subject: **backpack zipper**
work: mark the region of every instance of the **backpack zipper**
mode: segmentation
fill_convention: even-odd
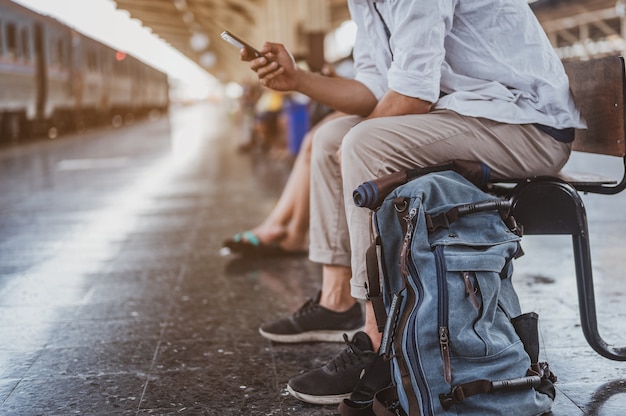
[[[399,334],[406,332],[404,345],[395,345],[406,351],[409,362],[414,362],[417,374],[413,374],[412,368],[401,356],[397,361],[401,374],[409,375],[409,377],[402,377],[402,383],[409,405],[409,414],[416,411],[425,416],[432,415],[433,411],[428,388],[424,381],[426,379],[420,363],[419,352],[415,343],[410,343],[405,340],[416,340],[416,329],[415,322],[417,317],[417,313],[408,313],[405,310],[404,317],[410,317],[409,321],[402,319],[397,328]],[[413,208],[402,218],[406,223],[406,230],[400,254],[399,264],[401,273],[407,284],[407,302],[405,307],[409,307],[414,303],[414,310],[418,310],[422,300],[423,289],[419,279],[419,275],[411,258],[410,248],[415,227],[414,220],[417,213],[417,208]],[[413,390],[411,379],[417,380],[418,386],[418,392],[422,405],[417,401],[417,396],[409,393]],[[408,277],[414,276],[415,280]],[[409,345],[414,345],[410,349]]]
[[[435,262],[438,285],[438,332],[440,349],[443,363],[444,377],[446,383],[450,384],[452,376],[450,357],[449,332],[449,324],[448,320],[449,310],[449,303],[446,279],[447,270],[444,257],[444,246],[438,244],[434,251]]]
[[[470,279],[470,274],[467,270],[462,272],[462,277],[464,281],[466,292],[466,296],[470,297],[471,300],[475,308],[478,309],[480,308],[480,304],[476,295],[477,291],[476,287],[472,283]]]
[[[412,236],[414,227],[413,220],[417,212],[417,208],[412,208],[408,214],[402,218],[406,223],[406,230],[402,246],[400,253],[400,271],[404,279],[408,279],[409,273],[407,266],[409,261],[407,259],[410,253],[410,245],[412,240]]]
[[[423,405],[421,408],[416,402],[415,407],[420,410],[420,416],[429,416],[434,414],[430,392],[425,382],[426,377],[422,368],[417,347],[417,343],[413,343],[413,348],[407,348],[407,354],[409,357],[409,361],[416,363],[417,375],[413,375],[418,384],[420,397]],[[418,279],[419,275],[412,260],[409,264],[409,270],[412,276],[416,276],[416,280],[410,280],[410,287],[414,285],[419,297],[414,309],[418,310],[422,302],[423,294],[423,290],[420,279]],[[416,340],[416,327],[417,313],[413,313],[407,327],[407,334],[406,339]],[[410,394],[409,396],[409,401],[410,403]]]

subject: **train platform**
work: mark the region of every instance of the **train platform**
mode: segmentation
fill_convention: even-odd
[[[287,380],[305,370],[319,367],[344,347],[328,343],[293,345],[274,344],[257,334],[260,323],[291,313],[319,288],[321,268],[302,257],[251,260],[219,255],[222,240],[256,225],[270,212],[289,173],[289,163],[264,156],[237,153],[239,130],[232,117],[218,103],[172,108],[169,115],[119,128],[95,130],[51,140],[0,147],[0,414],[4,416],[65,415],[293,415],[310,416],[337,415],[336,406],[313,406],[290,397],[285,388]],[[522,240],[526,255],[516,261],[515,283],[525,311],[539,312],[543,354],[558,377],[554,416],[603,415],[626,415],[626,364],[601,357],[589,347],[581,331],[570,237],[531,237]],[[600,331],[607,341],[619,347],[626,346],[626,293],[625,268],[626,194],[609,197],[583,196],[588,210]],[[596,164],[597,170],[614,169],[601,159],[573,159],[572,164]]]

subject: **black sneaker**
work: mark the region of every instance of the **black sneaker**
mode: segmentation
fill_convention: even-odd
[[[330,404],[337,404],[350,397],[355,387],[359,382],[365,368],[377,358],[378,354],[373,350],[370,338],[363,332],[357,332],[351,342],[346,335],[344,339],[348,346],[347,348],[322,367],[289,380],[287,387],[288,392],[298,399],[308,403],[325,405]]]
[[[341,416],[345,416],[357,414],[361,416],[374,415],[372,407],[374,396],[377,392],[391,386],[392,382],[391,373],[391,364],[378,354],[377,356],[371,363],[367,365],[361,378],[357,383],[349,399],[344,399],[340,404],[338,409]]]
[[[311,342],[315,341],[338,342],[343,342],[343,334],[348,334],[349,338],[364,327],[364,316],[361,304],[358,302],[345,312],[335,312],[318,305],[321,293],[319,291],[315,299],[310,299],[296,312],[292,316],[262,325],[259,330],[262,336],[273,341],[287,343]]]

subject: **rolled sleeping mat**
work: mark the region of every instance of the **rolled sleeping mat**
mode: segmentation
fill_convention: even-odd
[[[353,199],[355,204],[359,207],[365,207],[375,211],[380,206],[387,195],[394,189],[401,185],[406,183],[411,180],[429,173],[450,170],[455,171],[479,187],[483,187],[491,179],[491,173],[490,169],[486,164],[476,161],[452,160],[452,161],[436,165],[429,167],[410,169],[392,173],[364,183],[358,186],[353,192]]]

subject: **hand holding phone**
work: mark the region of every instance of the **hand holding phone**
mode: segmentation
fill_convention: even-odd
[[[269,44],[267,55],[262,53],[250,45],[228,31],[221,32],[221,38],[239,49],[244,49],[246,52],[245,60],[250,61],[262,57],[266,59],[251,65],[251,69],[256,72],[262,84],[267,87],[279,91],[289,91],[295,88],[295,78],[296,71],[295,62],[287,49],[282,44]],[[289,57],[294,65],[289,65],[289,70],[282,66],[279,61],[282,53],[285,63]]]
[[[221,32],[221,38],[240,49],[246,49],[249,55],[256,58],[263,56],[259,51],[228,31]]]

